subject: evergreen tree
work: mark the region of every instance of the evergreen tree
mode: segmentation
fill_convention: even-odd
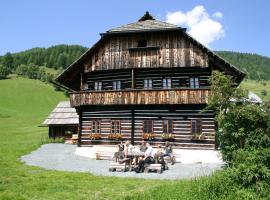
[[[12,54],[8,52],[9,53],[6,53],[3,59],[3,63],[2,63],[4,66],[5,67],[9,70],[12,71],[14,67],[14,60]]]

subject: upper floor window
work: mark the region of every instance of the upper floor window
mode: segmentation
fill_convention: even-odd
[[[190,80],[190,88],[199,88],[199,78],[197,77],[191,77]]]
[[[92,121],[92,133],[97,134],[98,134],[102,131],[100,131],[101,129],[100,125],[100,121]]]
[[[163,81],[163,88],[166,89],[171,89],[171,78],[164,78]]]
[[[144,79],[144,88],[147,89],[152,89],[152,79]]]
[[[151,120],[146,120],[144,121],[143,122],[143,132],[146,133],[153,133],[153,121]]]
[[[163,133],[165,133],[172,134],[173,132],[173,120],[163,120]]]
[[[120,90],[121,88],[121,81],[117,80],[118,81],[113,81],[113,90]]]
[[[94,90],[95,88],[95,91],[99,91],[102,90],[102,82],[100,81],[96,81],[94,85],[95,86]]]
[[[121,124],[119,120],[112,120],[111,123],[111,133],[114,134],[120,134],[121,132],[120,124],[121,126]]]
[[[137,43],[137,47],[146,47],[147,45],[147,40],[138,40]]]
[[[191,120],[191,133],[194,134],[199,134],[202,132],[201,128],[202,130],[201,125],[201,120],[199,119],[193,119],[195,120]]]

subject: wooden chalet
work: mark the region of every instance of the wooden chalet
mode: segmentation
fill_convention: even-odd
[[[147,140],[154,145],[164,144],[165,141],[170,141],[179,148],[210,149],[215,149],[215,133],[216,127],[213,112],[200,112],[206,106],[210,92],[210,86],[208,80],[213,70],[220,70],[232,76],[238,85],[243,79],[245,74],[215,54],[186,33],[186,29],[164,22],[156,20],[147,12],[139,21],[111,29],[101,34],[101,38],[77,60],[56,78],[57,82],[70,90],[70,105],[75,108],[79,116],[78,145],[105,144],[117,144],[121,140],[129,140],[135,145],[143,140]]]

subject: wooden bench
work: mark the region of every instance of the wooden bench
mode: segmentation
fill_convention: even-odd
[[[150,164],[145,166],[144,172],[147,173],[150,171],[156,171],[158,173],[162,173],[163,172],[162,167],[162,165],[160,164]]]
[[[95,156],[96,154],[96,160],[112,160],[113,155],[109,152],[103,151],[96,151]]]
[[[109,171],[111,172],[116,171],[122,171],[124,172],[129,170],[129,168],[128,164],[124,162],[124,163],[121,164],[116,162],[111,162],[113,163],[110,163]]]

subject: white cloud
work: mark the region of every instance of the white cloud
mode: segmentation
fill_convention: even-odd
[[[168,12],[166,16],[166,21],[169,23],[176,24],[176,25],[188,28],[188,33],[202,43],[206,45],[208,45],[213,42],[225,36],[225,32],[222,25],[217,19],[219,19],[223,17],[223,14],[219,11],[214,13],[213,16],[215,19],[212,18],[211,18],[203,6],[200,5],[195,7],[190,11],[186,12],[187,13],[180,11],[172,12]]]
[[[223,17],[223,13],[219,11],[218,11],[214,13],[213,16],[215,18],[221,19]]]

